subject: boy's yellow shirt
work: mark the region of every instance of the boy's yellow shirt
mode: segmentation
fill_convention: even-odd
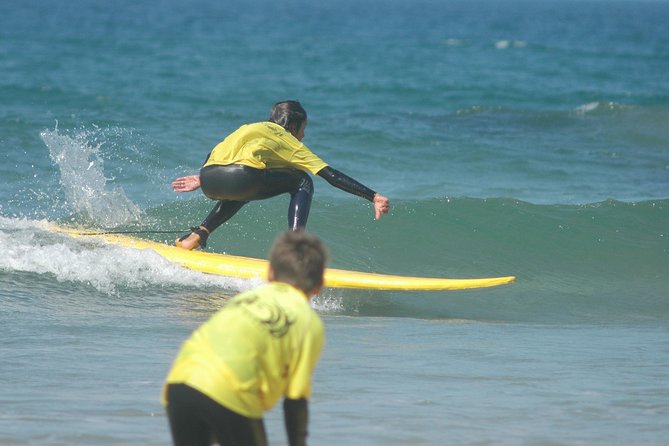
[[[302,170],[310,172],[315,175],[328,164],[317,156],[306,146],[281,126],[271,122],[259,122],[244,125],[227,137],[212,150],[204,166],[240,164],[259,169],[296,167]]]
[[[185,384],[198,390],[229,409],[250,418],[261,418],[263,413],[272,408],[282,396],[292,399],[308,398],[311,394],[311,378],[324,343],[324,324],[312,307],[303,292],[285,283],[272,282],[256,289],[245,292],[233,298],[198,329],[183,344],[166,379],[166,384]],[[163,404],[168,403],[163,392]]]

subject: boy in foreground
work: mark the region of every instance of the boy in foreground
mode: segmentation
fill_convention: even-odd
[[[290,446],[306,445],[308,398],[311,393],[311,379],[324,342],[324,327],[320,318],[310,305],[310,299],[317,294],[323,285],[323,277],[328,252],[318,238],[303,231],[287,231],[277,238],[271,250],[267,284],[237,295],[192,334],[183,344],[167,377],[162,401],[166,405],[174,446],[208,445],[215,441],[222,445],[267,445],[267,440],[262,416],[283,396],[284,419]]]

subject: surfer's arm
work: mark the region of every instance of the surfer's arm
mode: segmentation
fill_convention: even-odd
[[[172,187],[175,192],[190,192],[196,190],[200,187],[200,175],[192,175],[190,176],[186,176],[175,179],[172,183]]]
[[[288,438],[288,444],[291,446],[302,446],[306,445],[308,417],[308,406],[307,399],[291,399],[285,398],[283,404],[285,426]]]
[[[323,178],[335,187],[373,202],[375,209],[375,216],[377,220],[383,215],[388,213],[389,209],[389,202],[388,198],[376,192],[343,173],[327,165],[316,174]]]

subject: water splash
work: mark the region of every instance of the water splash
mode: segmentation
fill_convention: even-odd
[[[100,142],[97,137],[100,129],[96,128],[92,130],[81,129],[69,132],[59,131],[58,126],[53,130],[44,130],[39,134],[48,148],[52,159],[60,169],[60,183],[67,198],[67,205],[71,210],[99,226],[106,227],[114,227],[139,221],[141,214],[141,210],[126,195],[121,187],[110,187],[108,183],[114,179],[105,177],[104,172],[104,161],[100,150],[105,142]]]

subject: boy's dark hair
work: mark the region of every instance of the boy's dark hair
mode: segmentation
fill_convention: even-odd
[[[274,273],[274,280],[290,284],[303,291],[308,295],[323,285],[323,276],[328,256],[327,250],[318,237],[307,233],[303,230],[285,231],[277,237],[270,252],[270,264]]]
[[[277,124],[281,126],[291,133],[296,133],[300,128],[303,122],[307,120],[307,114],[305,110],[302,106],[299,101],[293,100],[287,100],[285,101],[277,102],[272,108],[269,121]]]

